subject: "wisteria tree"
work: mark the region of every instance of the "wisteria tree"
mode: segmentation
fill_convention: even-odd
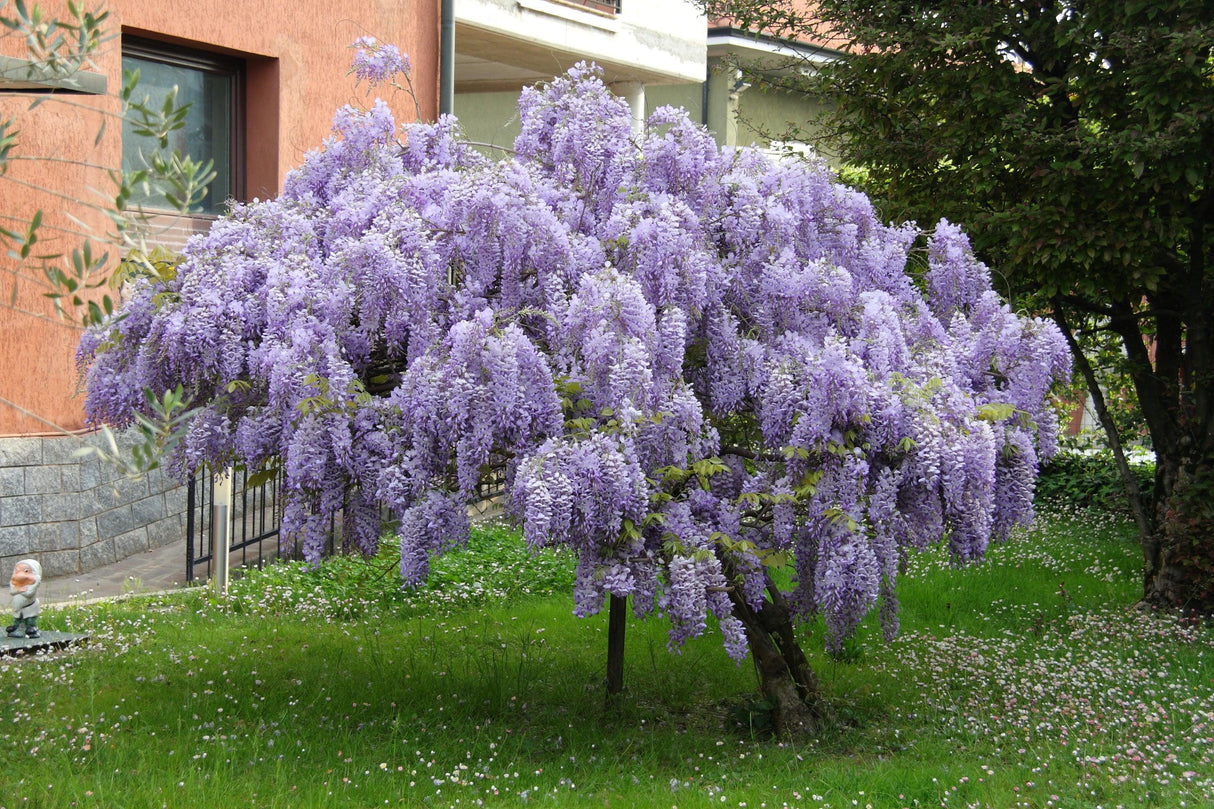
[[[933,0],[922,4],[893,0],[699,0],[710,14],[730,14],[736,27],[838,48],[848,56],[803,71],[791,65],[749,80],[818,98],[829,112],[818,123],[830,149],[865,171],[866,184],[885,209],[907,218],[948,217],[969,227],[977,254],[998,266],[1007,288],[1028,296],[1063,329],[1124,481],[1143,553],[1143,601],[1214,615],[1214,6],[1207,0],[1129,0],[1118,2]],[[1156,458],[1153,486],[1142,492],[1122,452],[1118,420],[1104,392],[1119,387],[1118,378],[1130,380],[1137,430],[1145,433]]]
[[[468,534],[466,506],[482,476],[499,469],[508,481],[509,507],[532,547],[562,546],[576,554],[575,613],[594,615],[610,596],[631,598],[635,614],[667,616],[670,648],[717,630],[732,657],[753,655],[781,734],[812,727],[821,711],[818,684],[794,633],[796,622],[823,617],[827,647],[836,648],[875,607],[887,635],[897,632],[896,578],[907,552],[944,541],[958,563],[979,559],[990,542],[1029,519],[1037,461],[1054,450],[1056,426],[1046,389],[1070,367],[1066,346],[1052,324],[1018,316],[997,298],[958,228],[942,221],[922,244],[916,228],[882,226],[865,196],[834,183],[823,165],[774,162],[756,151],[722,149],[680,110],[659,109],[638,142],[625,104],[606,90],[593,67],[583,66],[521,95],[521,133],[509,158],[492,163],[462,140],[455,119],[398,128],[386,106],[339,112],[333,137],[291,174],[279,199],[240,206],[189,245],[177,270],[130,282],[119,315],[89,332],[80,349],[92,419],[122,427],[147,407],[147,397],[182,387],[198,408],[174,461],[182,474],[236,463],[254,469],[281,464],[288,498],[283,528],[318,556],[331,515],[343,508],[346,539],[368,553],[380,542],[382,506],[394,516],[405,583],[422,582],[433,556],[460,544]],[[359,70],[382,77],[400,66],[393,51],[367,45]]]

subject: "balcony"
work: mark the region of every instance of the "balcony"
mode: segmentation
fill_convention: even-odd
[[[456,5],[455,89],[457,94],[515,91],[528,84],[551,78],[582,60],[598,63],[607,82],[639,82],[645,85],[700,82],[706,73],[705,18],[685,0],[533,0],[461,0]]]

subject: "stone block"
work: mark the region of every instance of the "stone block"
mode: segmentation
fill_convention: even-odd
[[[42,464],[42,438],[35,438],[14,437],[0,439],[0,467],[35,466]]]
[[[70,492],[72,493],[41,494],[41,512],[43,521],[48,522],[70,520],[74,521],[80,519],[80,493]]]
[[[97,489],[92,489],[83,491],[79,493],[79,500],[80,516],[82,519],[95,517],[111,509],[113,507],[95,497]]]
[[[187,507],[187,490],[185,486],[180,486],[164,493],[167,514],[185,514]]]
[[[64,465],[59,467],[61,479],[61,486],[60,491],[78,493],[81,491],[81,477],[79,465]]]
[[[87,572],[102,566],[114,563],[118,560],[115,555],[115,546],[113,540],[105,540],[82,547],[79,552],[81,572]]]
[[[42,438],[42,463],[48,465],[77,465],[81,460],[75,456],[76,451],[91,443],[91,438],[82,436],[60,436]]]
[[[147,476],[149,489],[150,493],[159,493],[171,490],[181,485],[176,479],[169,475],[162,469],[158,468],[149,472]]]
[[[114,537],[114,551],[116,559],[121,560],[137,553],[141,553],[149,550],[147,530],[144,526]]]
[[[103,480],[100,462],[96,459],[85,459],[79,464],[80,482],[80,491],[88,491],[102,484]]]
[[[142,526],[133,519],[130,505],[120,507],[112,509],[97,515],[96,520],[97,533],[99,538],[113,538]]]
[[[44,523],[48,543],[44,548],[48,550],[78,550],[80,546],[80,534],[77,521],[69,520],[60,522]]]
[[[185,537],[184,520],[181,515],[174,515],[158,521],[147,526],[149,547],[158,548],[176,542],[184,542]]]
[[[0,467],[0,496],[11,496],[25,494],[25,468],[21,467]]]
[[[149,492],[146,478],[142,477],[133,479],[122,477],[115,480],[102,484],[92,489],[90,493],[93,498],[107,509],[127,504],[149,496]]]
[[[56,523],[40,523],[35,525],[23,526],[28,538],[31,554],[35,555],[56,550],[63,550],[58,547],[59,541],[59,531]]]
[[[165,518],[166,512],[163,494],[157,494],[132,503],[132,518],[138,524],[147,525]]]
[[[67,550],[75,550],[79,548],[79,533],[77,522],[73,521],[47,522],[1,530],[14,532],[14,537],[20,534],[21,540],[14,539],[12,544],[25,546],[25,550],[31,555],[37,556],[46,553]]]
[[[36,467],[24,467],[24,485],[26,494],[37,494],[60,493],[62,484],[59,466],[38,466]]]
[[[31,545],[31,532],[27,526],[17,526],[0,528],[0,556],[22,556],[30,553]]]
[[[109,485],[124,477],[108,463],[98,459],[98,469],[99,485]]]
[[[89,518],[82,518],[76,522],[79,538],[79,543],[82,548],[97,542],[98,538],[96,523],[95,519]]]
[[[40,558],[43,571],[43,577],[50,578],[71,575],[80,574],[80,559],[78,550],[43,553]]]
[[[20,495],[9,497],[0,497],[0,527],[35,524],[41,521],[41,501],[38,495]]]

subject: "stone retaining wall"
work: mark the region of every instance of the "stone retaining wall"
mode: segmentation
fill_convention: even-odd
[[[79,574],[185,538],[186,488],[157,470],[134,481],[117,474],[93,455],[81,459],[73,455],[84,443],[96,443],[97,435],[78,437],[30,437],[0,438],[0,571],[8,571],[20,558],[38,558],[47,577]]]

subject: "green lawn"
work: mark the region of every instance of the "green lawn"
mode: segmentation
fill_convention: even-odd
[[[1082,807],[1214,805],[1214,632],[1211,627],[1133,609],[1140,559],[1128,526],[1098,514],[1052,515],[975,567],[954,570],[935,552],[914,559],[900,586],[903,634],[889,645],[871,621],[836,659],[823,654],[821,627],[807,627],[804,639],[834,706],[835,722],[815,739],[793,745],[762,737],[762,713],[751,713],[754,669],[729,661],[714,633],[670,655],[662,622],[629,625],[625,700],[613,713],[604,711],[605,614],[581,621],[571,615],[569,560],[552,554],[531,558],[513,533],[496,527],[479,532],[470,550],[442,559],[426,591],[398,593],[390,560],[340,560],[315,571],[289,564],[246,576],[221,603],[202,591],[45,611],[42,627],[92,633],[89,647],[0,664],[0,680],[10,712],[0,723],[0,807],[468,806],[851,807]]]

